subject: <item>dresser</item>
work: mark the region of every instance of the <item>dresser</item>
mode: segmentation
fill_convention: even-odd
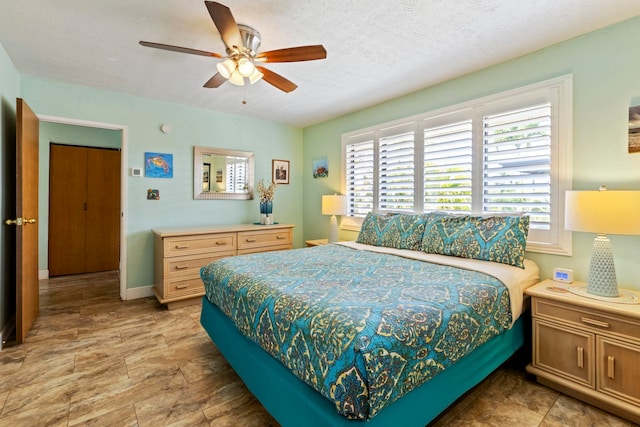
[[[568,286],[585,286],[580,282],[569,285],[547,280],[527,289],[526,293],[531,296],[533,335],[533,347],[532,362],[526,370],[537,377],[538,382],[640,424],[640,304],[613,303],[583,296],[567,291]]]
[[[204,294],[204,286],[200,278],[199,272],[202,267],[209,263],[222,258],[239,255],[262,252],[292,249],[294,225],[231,225],[229,226],[201,227],[188,227],[153,229],[154,243],[155,281],[154,292],[159,302],[166,305],[169,309],[198,302],[200,297]]]

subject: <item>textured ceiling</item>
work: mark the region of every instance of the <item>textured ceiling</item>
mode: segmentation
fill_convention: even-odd
[[[21,74],[114,91],[299,126],[307,126],[399,96],[551,45],[640,14],[640,1],[636,0],[312,0],[222,0],[230,8],[237,22],[256,28],[262,35],[261,51],[311,44],[323,44],[328,52],[326,60],[295,63],[267,64],[268,68],[288,78],[300,87],[287,95],[262,81],[252,86],[239,87],[226,83],[216,90],[201,87],[216,71],[217,59],[141,47],[137,41],[143,40],[223,53],[224,46],[203,1],[185,0],[0,0],[0,42]]]

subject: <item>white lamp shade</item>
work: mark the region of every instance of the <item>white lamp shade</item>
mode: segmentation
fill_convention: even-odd
[[[243,57],[238,60],[238,64],[237,67],[240,74],[244,77],[250,77],[253,73],[255,69],[255,68],[254,64],[248,59]]]
[[[233,84],[236,85],[240,86],[244,86],[244,77],[236,70],[231,73],[231,74],[228,80]]]
[[[251,84],[253,84],[258,81],[263,77],[263,73],[261,72],[256,68],[254,68],[254,70],[252,74],[248,77]]]
[[[616,191],[605,190],[601,191],[566,191],[565,218],[565,229],[574,231],[604,234],[627,235],[640,235],[640,191]]]
[[[342,195],[322,195],[322,215],[347,215],[347,197]]]
[[[236,67],[236,63],[230,58],[222,62],[216,64],[216,69],[217,67],[218,71],[224,78],[229,79],[231,75],[234,71]]]

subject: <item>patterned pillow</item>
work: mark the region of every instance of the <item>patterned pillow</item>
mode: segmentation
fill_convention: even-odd
[[[488,216],[466,215],[462,216],[441,216],[432,218],[425,226],[425,231],[422,241],[421,250],[425,252],[491,261],[524,268],[524,255],[530,220],[528,215]]]
[[[424,225],[425,216],[417,214],[388,213],[384,214],[369,212],[363,223],[356,242],[376,246],[381,246],[402,249],[419,250],[424,232]]]

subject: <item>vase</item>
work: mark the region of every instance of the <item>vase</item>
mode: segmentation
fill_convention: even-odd
[[[273,202],[271,201],[261,201],[260,203],[261,223],[262,224],[266,225],[273,224],[273,213],[272,215],[273,207]]]

